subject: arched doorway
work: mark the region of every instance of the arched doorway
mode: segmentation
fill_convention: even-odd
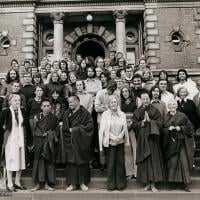
[[[84,59],[87,56],[92,56],[94,59],[98,56],[105,57],[105,50],[101,43],[97,41],[90,39],[85,41],[84,41],[80,43],[77,47],[75,54],[80,54]]]

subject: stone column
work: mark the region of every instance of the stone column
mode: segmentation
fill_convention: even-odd
[[[58,12],[54,13],[51,13],[51,17],[53,18],[54,26],[54,48],[53,50],[54,54],[54,60],[60,60],[62,58],[63,48],[63,20],[64,16],[65,16],[63,12]]]
[[[117,52],[121,52],[123,53],[125,58],[126,58],[126,31],[125,27],[126,19],[127,13],[128,15],[127,11],[123,10],[121,11],[114,11],[113,16],[114,14],[116,25],[116,50]]]

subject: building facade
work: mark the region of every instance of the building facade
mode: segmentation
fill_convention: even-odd
[[[31,60],[36,66],[41,61],[42,57],[47,56],[53,60],[58,60],[64,57],[69,57],[74,60],[76,54],[81,54],[83,57],[88,56],[98,57],[96,56],[108,56],[110,51],[123,52],[129,64],[137,64],[141,54],[145,54],[147,61],[154,71],[165,69],[174,73],[181,67],[187,68],[190,73],[196,77],[200,74],[200,1],[194,0],[81,0],[83,1],[72,0],[0,0],[0,68],[1,72],[6,72],[10,66],[10,61],[14,58],[18,60],[20,65],[25,60]]]

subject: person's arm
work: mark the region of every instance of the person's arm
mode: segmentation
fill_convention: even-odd
[[[107,110],[108,108],[103,105],[101,101],[101,94],[102,96],[101,91],[99,91],[96,96],[95,103],[95,108],[96,112],[101,113]]]

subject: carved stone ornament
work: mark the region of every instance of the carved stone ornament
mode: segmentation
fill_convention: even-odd
[[[116,22],[122,21],[125,22],[126,17],[128,14],[129,13],[125,10],[119,10],[121,11],[115,10],[113,13],[114,16],[116,20]]]
[[[51,12],[50,17],[53,18],[54,23],[63,23],[63,19],[65,15],[63,12],[54,12],[56,13],[52,13]]]

